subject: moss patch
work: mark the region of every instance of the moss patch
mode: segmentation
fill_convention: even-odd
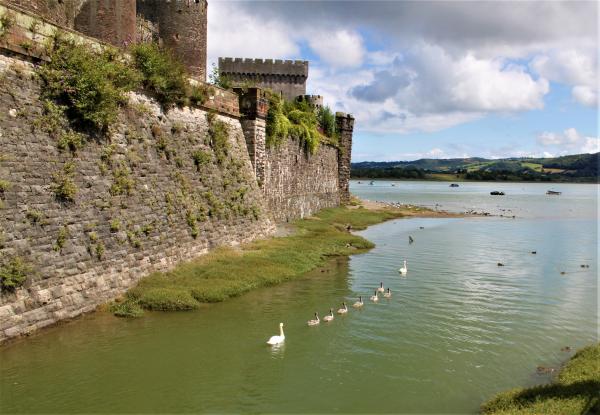
[[[554,414],[558,415],[600,413],[600,343],[579,350],[570,360],[560,372],[557,379],[552,384],[516,389],[501,393],[483,405],[480,411],[484,414],[504,415],[521,414]]]

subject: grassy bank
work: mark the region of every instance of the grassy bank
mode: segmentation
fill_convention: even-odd
[[[411,214],[408,210],[389,208],[372,209],[343,207],[322,210],[317,216],[295,222],[293,226],[295,232],[290,236],[260,240],[244,245],[240,248],[220,248],[191,262],[185,263],[166,273],[155,273],[141,280],[137,286],[128,291],[123,301],[112,306],[114,313],[123,316],[139,314],[141,308],[152,310],[187,310],[197,308],[201,303],[222,301],[228,298],[236,296],[255,288],[277,284],[297,277],[323,264],[329,256],[348,255],[367,250],[373,247],[372,243],[347,231],[348,224],[355,230],[363,229],[370,225]]]
[[[575,414],[600,414],[600,343],[585,348],[578,351],[561,370],[557,378],[552,384],[516,389],[501,393],[483,405],[482,414],[506,415],[515,414],[558,414],[562,415]]]

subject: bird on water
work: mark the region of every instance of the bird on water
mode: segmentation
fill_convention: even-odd
[[[280,334],[278,335],[272,336],[267,342],[268,345],[276,345],[281,344],[285,341],[285,337],[283,329],[284,324],[280,322]]]

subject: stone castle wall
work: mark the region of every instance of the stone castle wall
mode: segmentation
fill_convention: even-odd
[[[179,261],[188,260],[220,245],[233,245],[266,235],[272,230],[271,218],[254,176],[240,122],[237,118],[215,115],[216,119],[228,124],[230,154],[225,164],[216,163],[207,135],[207,111],[175,108],[164,115],[156,104],[143,96],[134,95],[108,137],[87,137],[82,148],[74,152],[57,148],[57,139],[45,131],[44,110],[39,98],[40,88],[33,75],[31,63],[0,55],[0,106],[6,110],[0,112],[0,179],[9,185],[1,195],[0,222],[0,256],[3,261],[19,257],[31,270],[31,276],[25,286],[13,293],[4,291],[0,295],[0,341],[88,311],[121,294],[150,272],[169,269]],[[74,202],[58,201],[53,190],[68,163],[75,165],[72,177],[77,189]],[[209,156],[210,162],[196,165],[193,154],[200,151]]]
[[[187,68],[191,75],[200,81],[206,81],[207,47],[207,0],[172,0],[167,2],[163,0],[137,0],[137,13],[145,19],[156,25],[160,43],[173,51]]]
[[[220,75],[225,77],[235,86],[249,84],[253,87],[273,90],[273,92],[280,93],[288,100],[293,100],[298,96],[306,94],[306,83],[309,65],[308,61],[301,61],[264,59],[220,58],[219,59],[219,71]]]
[[[0,0],[0,4],[23,10],[62,28],[71,29],[93,38],[122,48],[139,40],[155,40],[174,52],[195,79],[206,82],[207,24],[207,0],[45,0]],[[136,19],[139,13],[140,19]]]
[[[276,148],[266,148],[264,163],[264,179],[262,187],[267,204],[275,220],[279,222],[285,222],[310,216],[324,208],[338,206],[340,202],[338,175],[338,149],[328,145],[321,145],[318,151],[313,155],[308,154],[302,143],[294,139],[289,139]]]
[[[271,234],[274,221],[282,222],[304,217],[348,199],[348,183],[353,118],[339,113],[336,118],[341,134],[339,148],[323,145],[315,155],[309,155],[298,141],[290,139],[277,148],[266,148],[267,92],[253,88],[240,95],[213,86],[202,109],[174,109],[165,114],[154,101],[141,95],[130,94],[129,101],[107,136],[85,136],[83,147],[73,152],[58,148],[59,136],[48,131],[39,85],[31,63],[47,60],[44,45],[53,35],[57,27],[30,11],[12,7],[9,12],[14,24],[0,38],[0,142],[0,265],[18,257],[31,271],[25,285],[14,292],[0,291],[0,342],[90,310],[120,295],[150,272],[170,269],[179,262],[193,258],[219,245],[233,245]],[[228,125],[230,146],[225,163],[219,161],[208,137],[209,120],[214,118]],[[67,176],[78,190],[73,202],[59,201],[54,190],[58,182]],[[104,47],[94,39],[67,29],[64,35],[96,49]],[[78,0],[66,0],[59,4],[74,6]],[[0,0],[0,16],[8,11]]]

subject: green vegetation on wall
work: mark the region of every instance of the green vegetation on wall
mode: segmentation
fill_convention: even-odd
[[[18,257],[14,257],[4,263],[0,263],[0,286],[3,290],[12,291],[23,284],[31,270],[29,266],[25,264],[22,258]]]
[[[102,131],[116,120],[119,109],[125,102],[125,93],[136,88],[140,81],[140,75],[128,65],[122,56],[112,49],[108,48],[101,52],[94,52],[87,46],[57,38],[49,49],[50,60],[38,68],[38,73],[43,82],[43,97],[66,107],[66,115],[79,127],[92,127]]]
[[[191,85],[188,80],[189,76],[183,64],[176,59],[172,52],[153,43],[141,43],[132,46],[131,53],[136,68],[142,75],[142,82],[144,89],[152,94],[163,107],[168,108],[174,105],[181,106],[198,106],[203,104],[209,96],[209,88],[202,84]]]
[[[78,128],[94,128],[98,130],[104,130],[116,120],[120,107],[127,103],[126,92],[143,88],[157,99],[164,108],[187,105],[196,106],[203,105],[210,93],[210,88],[202,84],[191,85],[188,80],[188,75],[183,65],[168,51],[152,43],[135,44],[131,49],[131,59],[114,49],[106,47],[102,50],[94,50],[89,46],[63,39],[59,32],[48,49],[50,60],[37,68],[42,84],[43,98],[52,101],[71,121]],[[59,148],[76,150],[81,143],[72,133],[65,133],[60,137]],[[55,112],[57,108],[49,108]]]
[[[270,147],[277,147],[291,136],[302,141],[310,154],[314,154],[317,150],[321,142],[328,142],[334,144],[337,142],[335,130],[335,117],[329,109],[327,108],[317,110],[305,101],[295,102],[286,101],[275,93],[270,96],[269,109],[267,116],[266,136],[266,144]]]

